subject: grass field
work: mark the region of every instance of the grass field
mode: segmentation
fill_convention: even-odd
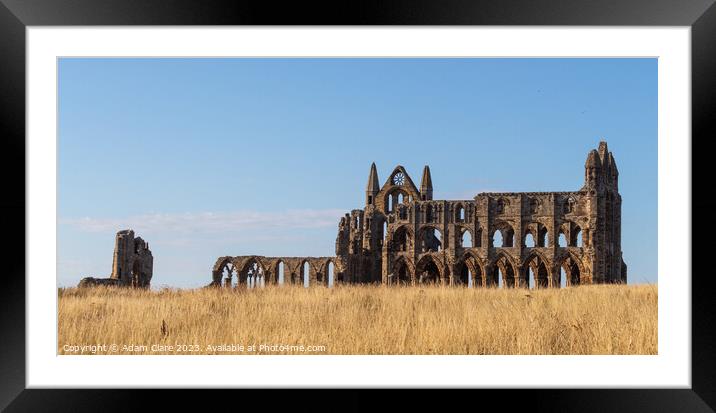
[[[335,288],[269,287],[251,290],[214,289],[143,291],[108,287],[59,289],[58,354],[479,354],[657,354],[657,285],[597,285],[552,290],[496,289],[474,289],[439,287],[417,287],[343,286]]]

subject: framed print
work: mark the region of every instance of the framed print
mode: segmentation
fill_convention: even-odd
[[[711,2],[660,5],[624,3],[609,10],[590,2],[566,5],[485,3],[394,7],[368,5],[316,15],[310,7],[269,10],[254,4],[217,5],[104,2],[2,2],[3,133],[6,138],[4,217],[8,255],[3,318],[3,405],[12,410],[105,409],[109,399],[125,408],[143,403],[120,388],[466,388],[511,407],[533,406],[535,398],[551,401],[545,410],[710,410],[714,407],[711,279],[694,270],[694,252],[709,244],[692,237],[706,228],[690,229],[694,207],[711,205],[703,196],[692,202],[693,181],[710,175],[699,158],[713,111],[716,9]],[[524,392],[526,397],[505,397],[505,393]]]

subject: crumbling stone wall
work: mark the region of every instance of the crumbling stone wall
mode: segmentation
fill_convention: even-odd
[[[98,278],[88,277],[81,280],[78,286],[82,287],[94,285],[106,285],[127,286],[135,288],[149,288],[153,272],[153,257],[148,243],[140,237],[135,237],[134,231],[130,229],[117,232],[115,239],[115,245],[113,257],[112,271],[109,278]]]
[[[343,272],[335,257],[276,257],[254,256],[238,256],[234,257],[227,256],[218,258],[212,269],[212,281],[210,286],[269,285],[279,283],[280,272],[283,272],[283,285],[304,285],[304,281],[307,277],[310,285],[323,285],[328,286],[329,280],[329,268],[333,267],[333,284],[344,282]]]
[[[303,263],[309,261],[318,285],[324,283],[327,263],[332,261],[336,268],[334,278],[343,283],[380,283],[392,285],[410,285],[432,283],[481,287],[503,286],[507,288],[532,286],[541,288],[600,283],[627,283],[627,267],[622,258],[621,243],[621,197],[618,191],[618,172],[615,160],[605,141],[589,153],[585,162],[584,185],[579,190],[562,192],[482,193],[469,200],[434,200],[430,168],[425,166],[419,189],[402,166],[397,166],[384,183],[379,185],[376,164],[371,164],[363,209],[355,209],[340,218],[336,240],[336,257],[262,257],[256,256],[222,257],[214,265],[212,285],[221,285],[222,275],[230,265],[242,277],[248,277],[249,264],[272,284],[277,281],[275,265],[284,261],[288,269],[287,283],[294,283]]]

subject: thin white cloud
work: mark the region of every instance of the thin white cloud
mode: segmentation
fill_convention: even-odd
[[[347,211],[336,209],[305,209],[303,210],[289,210],[281,212],[238,211],[228,212],[172,213],[162,213],[146,214],[121,218],[95,218],[91,217],[73,218],[61,218],[58,223],[71,226],[87,232],[97,232],[116,231],[130,228],[140,232],[164,233],[169,232],[175,233],[208,234],[239,231],[253,229],[303,229],[337,227],[339,220]]]

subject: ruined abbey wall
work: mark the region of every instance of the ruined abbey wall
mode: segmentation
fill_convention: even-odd
[[[584,172],[584,185],[574,192],[480,193],[470,200],[434,200],[430,169],[426,165],[419,188],[401,165],[396,167],[383,185],[379,185],[375,163],[371,166],[363,209],[355,209],[341,218],[339,223],[335,257],[278,257],[244,256],[219,258],[212,270],[212,285],[231,285],[234,278],[239,285],[257,276],[265,283],[278,283],[279,264],[283,263],[284,284],[302,284],[305,277],[309,277],[309,285],[328,284],[329,265],[333,266],[333,283],[381,283],[391,285],[412,285],[426,283],[457,285],[547,288],[582,284],[627,282],[627,272],[621,249],[621,197],[618,191],[618,172],[615,160],[606,143],[601,141],[597,150],[589,151]]]
[[[109,278],[100,278],[88,277],[84,278],[80,281],[79,286],[106,285],[127,286],[137,288],[149,288],[153,272],[153,256],[148,243],[140,237],[135,237],[134,230],[123,230],[116,233],[112,269],[111,274]]]

